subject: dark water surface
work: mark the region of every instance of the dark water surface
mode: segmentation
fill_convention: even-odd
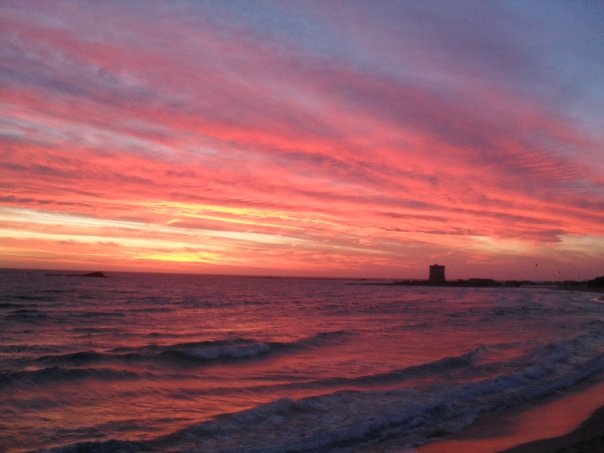
[[[357,281],[134,274],[110,274],[110,278],[50,277],[40,271],[0,271],[0,451],[29,451],[80,444],[82,451],[352,451],[397,435],[409,446],[425,443],[440,433],[453,432],[470,424],[478,414],[511,406],[573,387],[588,378],[601,380],[604,374],[604,303],[598,295],[541,289],[445,288],[370,286]]]

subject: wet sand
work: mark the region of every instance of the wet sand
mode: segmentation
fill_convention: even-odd
[[[577,429],[566,435],[558,437],[531,442],[506,450],[505,453],[548,453],[552,452],[567,453],[591,453],[604,452],[604,405],[592,414],[590,418],[582,423]]]
[[[576,391],[546,398],[533,404],[528,404],[521,408],[507,410],[479,417],[472,425],[458,433],[417,448],[418,453],[438,453],[449,452],[482,453],[504,452],[508,453],[591,452],[604,452],[604,382],[581,385]]]

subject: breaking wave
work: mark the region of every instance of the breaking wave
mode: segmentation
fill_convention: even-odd
[[[601,347],[602,337],[586,336],[569,341],[551,343],[528,354],[525,365],[505,374],[474,382],[454,385],[429,385],[412,389],[345,391],[295,400],[285,398],[234,414],[218,416],[214,419],[148,442],[123,442],[118,440],[82,443],[54,450],[54,452],[155,451],[175,451],[252,452],[257,453],[347,451],[349,447],[367,446],[393,436],[401,439],[401,447],[413,447],[426,442],[435,435],[458,431],[468,425],[481,413],[509,407],[568,388],[596,374],[604,372],[604,356],[589,358],[590,346]],[[443,359],[423,366],[434,371],[440,367],[470,365],[476,358],[477,350],[461,356]]]
[[[284,353],[318,347],[343,339],[353,334],[346,331],[335,331],[331,332],[324,332],[292,342],[267,342],[243,338],[227,340],[176,343],[169,345],[158,345],[152,344],[136,348],[125,347],[117,348],[107,351],[79,351],[74,353],[55,355],[48,355],[38,358],[37,362],[56,365],[64,365],[83,364],[97,362],[107,362],[141,360],[156,360],[160,359],[193,363],[207,363],[219,361],[225,362],[247,360],[266,356],[270,354]]]
[[[347,390],[295,400],[284,398],[237,413],[218,416],[214,419],[148,442],[124,442],[117,440],[105,442],[89,442],[51,450],[55,452],[85,451],[89,452],[124,451],[180,451],[185,450],[223,452],[267,452],[344,451],[362,445],[368,446],[394,436],[401,440],[401,447],[413,447],[426,442],[436,435],[455,432],[467,426],[481,413],[505,408],[549,395],[572,386],[594,375],[604,372],[604,355],[590,358],[589,354],[602,346],[602,335],[587,335],[567,341],[551,343],[526,354],[524,365],[506,374],[469,383],[383,390]],[[461,366],[471,366],[480,356],[481,348],[467,353],[399,371],[394,374],[433,372]]]

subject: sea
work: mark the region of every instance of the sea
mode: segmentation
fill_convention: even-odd
[[[107,273],[108,278],[84,278],[42,271],[0,270],[0,452],[340,452],[368,451],[386,441],[405,451],[468,427],[477,417],[568,391],[585,381],[604,381],[604,295],[534,287],[506,288],[474,288],[395,286],[383,281],[120,273]]]

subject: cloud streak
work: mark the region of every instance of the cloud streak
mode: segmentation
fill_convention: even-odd
[[[0,265],[164,270],[201,272],[405,277],[421,275],[429,261],[450,263],[450,276],[482,275],[505,278],[545,278],[586,276],[603,265],[604,247],[604,169],[603,114],[594,107],[604,92],[604,81],[590,74],[601,69],[601,35],[589,42],[572,33],[572,27],[594,27],[589,4],[568,13],[563,4],[468,4],[463,13],[448,4],[352,3],[222,4],[182,2],[168,4],[149,2],[51,3],[4,2],[0,9],[2,39],[0,81]],[[588,72],[574,73],[565,66],[578,51]],[[528,18],[539,8],[547,8],[538,31]],[[522,26],[512,35],[505,18],[516,18]],[[529,275],[537,261],[543,275]],[[570,36],[561,45],[557,32]]]

